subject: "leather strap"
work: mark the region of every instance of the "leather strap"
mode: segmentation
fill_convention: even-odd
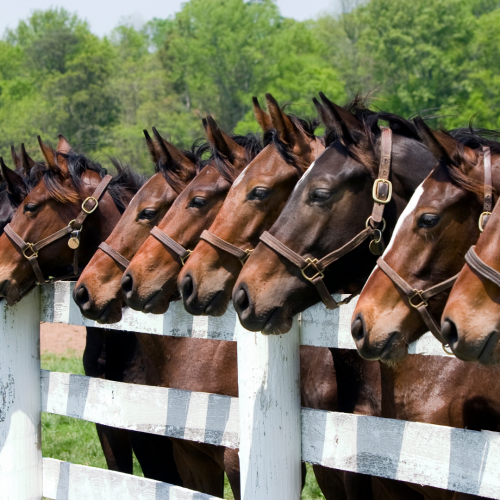
[[[46,280],[44,277],[38,262],[38,252],[43,248],[71,233],[75,231],[80,231],[87,216],[91,214],[97,207],[100,199],[104,193],[112,179],[111,175],[105,175],[94,192],[90,197],[86,198],[82,204],[82,210],[76,219],[72,221],[65,227],[57,231],[51,235],[33,244],[26,242],[7,224],[4,230],[13,243],[17,245],[25,257],[30,262],[39,284],[51,283],[73,277],[78,276],[79,272],[78,257],[78,247],[74,250],[73,267],[73,273],[61,277],[53,278]]]
[[[392,150],[392,132],[390,128],[382,127],[381,146],[381,155],[378,178],[375,180],[372,192],[374,203],[372,214],[366,222],[366,228],[340,248],[329,253],[321,259],[304,258],[295,252],[272,235],[266,231],[261,235],[260,240],[277,253],[286,258],[300,269],[303,277],[314,285],[327,309],[335,309],[342,305],[347,303],[360,293],[359,290],[342,301],[337,303],[330,294],[323,280],[324,276],[323,271],[331,264],[352,251],[367,239],[371,237],[377,240],[376,242],[383,245],[382,234],[385,228],[385,222],[383,218],[384,207],[392,199],[392,185],[389,180]],[[381,222],[382,228],[378,229]]]
[[[192,252],[192,250],[185,249],[184,247],[171,238],[169,236],[156,226],[151,230],[150,234],[154,237],[164,245],[175,253],[180,259],[183,266],[184,266],[186,260]]]
[[[199,238],[214,246],[234,256],[239,259],[243,266],[253,250],[254,249],[249,249],[243,250],[228,242],[222,239],[216,235],[207,230],[204,230]]]
[[[413,288],[380,257],[376,262],[379,267],[393,283],[397,287],[407,296],[409,304],[419,312],[426,326],[438,339],[442,339],[440,328],[437,323],[428,310],[428,300],[438,294],[452,287],[458,276],[458,274],[436,285],[425,290],[418,290]]]
[[[110,257],[120,266],[125,270],[131,262],[124,257],[105,242],[101,242],[98,248],[108,255]]]
[[[500,273],[495,269],[488,265],[479,257],[475,251],[475,246],[472,246],[465,255],[465,259],[468,265],[475,271],[479,274],[486,279],[490,281],[497,286],[500,287]]]

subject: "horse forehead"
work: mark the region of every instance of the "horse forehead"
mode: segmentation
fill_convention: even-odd
[[[394,244],[401,230],[407,220],[409,222],[412,217],[425,190],[423,181],[417,188],[411,198],[409,202],[402,213],[397,222],[390,241],[384,252],[382,257],[386,257],[390,251]]]
[[[166,188],[169,187],[162,173],[156,173],[145,183],[133,197],[129,205],[146,201],[149,197],[154,196],[162,195],[166,192]]]

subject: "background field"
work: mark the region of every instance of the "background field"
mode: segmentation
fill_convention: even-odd
[[[74,463],[103,468],[107,468],[94,425],[93,423],[67,417],[42,413],[42,450],[43,456],[64,460]],[[64,353],[42,353],[41,361],[43,369],[55,371],[79,374],[84,374],[83,370],[81,353],[74,350],[68,350]],[[306,485],[302,496],[302,500],[315,500],[324,499],[315,480],[312,469],[308,464],[308,471]],[[224,498],[233,500],[233,496],[226,477],[225,493]],[[134,475],[143,476],[141,468],[134,456]]]

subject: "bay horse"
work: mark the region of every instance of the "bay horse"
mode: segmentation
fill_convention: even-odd
[[[100,165],[92,162],[83,155],[76,154],[63,136],[59,136],[57,153],[38,139],[46,162],[30,165],[29,180],[26,193],[19,182],[15,182],[12,173],[5,176],[10,179],[9,196],[16,197],[17,211],[11,221],[15,235],[23,234],[23,240],[42,239],[52,233],[68,220],[73,220],[81,209],[82,201],[105,176],[106,172]],[[109,469],[132,473],[132,448],[135,453],[147,477],[180,484],[168,439],[96,424],[98,434]],[[134,336],[125,332],[118,336],[97,328],[88,327],[83,363],[86,375],[120,381],[140,383],[143,372],[140,351]],[[122,211],[138,188],[143,179],[124,168],[109,184],[108,190],[99,201],[100,209],[85,222],[85,230],[81,234],[81,240],[87,250],[78,257],[78,267],[84,265],[101,238],[118,219]],[[7,234],[2,234],[2,256],[4,285],[0,293],[10,303],[20,300],[39,280],[30,264],[25,265],[23,251]],[[45,282],[45,276],[65,274],[72,265],[75,273],[75,260],[69,255],[66,238],[62,238],[48,248],[42,248],[37,259],[41,277]],[[18,193],[12,192],[15,186]]]
[[[214,340],[183,339],[136,334],[146,355],[146,384],[225,394],[234,393],[233,387],[237,380],[237,371],[230,369],[226,374],[216,373],[213,366],[223,367],[225,356],[224,344]],[[235,495],[239,495],[238,457],[236,451],[210,445],[172,439],[177,464],[185,487],[222,497],[224,483],[223,472],[226,471]],[[144,222],[133,223],[147,208],[164,211],[171,207],[167,214],[172,214],[176,204],[171,198],[178,195],[172,192],[159,200],[152,184],[139,193],[138,204],[134,200],[124,214],[123,220],[130,222],[123,226],[118,225],[107,241],[112,248],[133,261],[133,255],[149,235],[150,226]],[[112,273],[123,274],[123,269],[118,268],[113,259],[96,257],[89,263],[89,274],[83,274],[78,286],[84,284],[93,303],[91,310],[87,306],[87,301],[79,300],[78,290],[76,297],[84,315],[91,315],[103,322],[118,318],[102,313],[107,307],[121,308],[122,292],[110,286],[105,295],[98,295],[99,301],[94,298],[101,288],[98,280],[89,280],[87,275],[94,274],[105,279],[110,274],[108,268],[113,268]],[[225,135],[209,117],[204,123],[209,138],[220,147],[217,153],[235,162],[237,166],[224,163],[224,169],[242,168],[260,149],[260,139],[252,133],[245,137]],[[177,200],[198,181],[195,187],[197,197],[204,183],[208,184],[206,190],[216,196],[221,195],[216,190],[210,191],[212,181],[218,182],[224,188],[226,182],[229,189],[230,183],[224,180],[214,166],[216,160],[212,157],[193,180],[181,193]],[[158,179],[160,192],[165,189],[163,179]],[[162,217],[152,218],[156,223]],[[192,224],[197,223],[193,217]]]
[[[485,196],[492,195],[491,187],[485,190],[484,147],[489,147],[494,161],[498,165],[499,144],[460,130],[456,138],[448,134],[430,130],[421,119],[414,119],[423,140],[436,157],[437,166],[416,191],[399,220],[389,245],[367,282],[357,304],[353,317],[352,334],[361,355],[368,359],[382,360],[383,389],[389,396],[384,416],[475,430],[500,431],[500,402],[497,383],[500,373],[499,367],[487,369],[452,358],[429,356],[407,356],[407,346],[430,328],[440,341],[447,342],[445,331],[432,326],[433,318],[440,318],[447,296],[445,285],[449,285],[463,265],[466,252],[479,236],[479,222]],[[492,185],[497,191],[500,186],[500,176],[494,175]],[[467,495],[456,493],[454,498],[472,498]],[[428,293],[434,288],[436,294]]]
[[[310,164],[322,157],[318,153],[323,150],[322,145],[316,144],[314,156],[309,143],[311,138],[301,133],[294,121],[281,111],[272,97],[267,96],[269,113],[265,113],[254,97],[254,114],[265,134],[266,142],[276,145],[273,149],[268,147],[252,161],[234,183],[208,232],[203,232],[202,239],[195,248],[179,275],[179,283],[186,310],[192,314],[222,315],[226,311],[234,284],[248,256],[258,243],[260,235],[272,226],[304,171],[313,168]],[[368,414],[378,414],[380,394],[378,366],[368,362],[357,362],[359,357],[349,350],[336,351],[314,346],[300,346],[301,383],[301,404],[305,407],[330,411],[343,411]],[[345,495],[350,499],[358,498],[363,499],[372,497],[371,477],[358,474],[353,474],[315,465],[314,469],[320,488],[327,499]],[[355,382],[361,375],[368,376],[373,380],[372,391],[358,391],[360,385]],[[328,124],[328,110],[316,102],[323,120]]]
[[[122,309],[126,304],[120,285],[124,270],[139,248],[149,235],[152,228],[159,223],[178,196],[197,174],[204,165],[201,159],[208,147],[208,143],[198,146],[194,144],[192,151],[182,151],[161,137],[154,128],[154,142],[146,131],[144,131],[146,142],[157,172],[142,186],[126,209],[110,235],[92,258],[81,275],[74,289],[73,298],[86,317],[102,323],[114,323],[120,321],[122,316]]]
[[[383,218],[386,222],[384,238],[390,236],[400,215],[417,187],[436,165],[435,157],[423,143],[413,123],[388,113],[369,111],[358,102],[352,113],[331,103],[328,107],[331,114],[331,128],[337,131],[338,138],[332,142],[294,191],[280,216],[270,230],[271,235],[294,253],[283,255],[275,250],[274,239],[265,239],[270,245],[261,241],[248,260],[238,278],[233,294],[235,306],[244,327],[253,330],[264,330],[268,333],[285,333],[290,327],[290,318],[321,300],[317,287],[302,273],[293,256],[320,260],[329,254],[339,258],[325,268],[311,269],[315,272],[321,271],[328,292],[356,292],[369,277],[378,256],[371,253],[370,246],[378,254],[381,250],[378,241],[381,234],[374,234],[371,240],[363,235],[378,202],[385,193],[387,200],[390,189],[383,191],[378,180],[384,157],[383,132],[378,125],[379,119],[388,122],[392,132],[389,180],[392,184],[392,194],[384,209]],[[421,386],[410,385],[394,386],[387,374],[387,365],[380,365],[382,380],[382,407],[379,416],[413,421],[434,422],[426,405],[449,408],[451,392],[446,399],[442,394],[426,394],[428,401],[422,401]],[[412,485],[417,491],[409,494],[422,495],[426,498],[458,498],[454,493]],[[359,380],[360,390],[370,392],[373,381],[364,374]],[[381,480],[387,489],[405,486]],[[419,373],[407,372],[408,379],[412,381]],[[426,381],[423,387],[428,387],[430,382]],[[314,274],[306,271],[309,278]]]
[[[443,338],[450,346],[456,356],[460,359],[471,362],[478,362],[485,365],[500,364],[499,334],[500,312],[499,304],[500,296],[496,274],[500,268],[499,249],[499,236],[500,209],[497,203],[474,249],[477,257],[468,255],[467,263],[461,270],[453,287],[443,312],[441,326]],[[498,147],[496,158],[492,157],[494,175],[499,176]]]

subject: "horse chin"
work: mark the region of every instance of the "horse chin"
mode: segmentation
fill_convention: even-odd
[[[374,361],[377,360],[387,364],[391,364],[399,362],[406,358],[408,354],[408,345],[401,339],[401,335],[399,331],[394,331],[380,339],[368,341],[365,337],[362,342],[356,342],[359,354],[365,359]]]
[[[483,365],[494,365],[500,363],[500,355],[499,334],[497,331],[493,331],[487,336],[477,359],[478,362]]]
[[[4,280],[0,285],[0,298],[3,298],[9,306],[13,306],[18,302],[34,288],[35,284],[26,288],[26,291],[22,292],[18,286],[13,282],[9,280]]]
[[[165,290],[160,289],[149,298],[142,308],[142,313],[161,314],[165,314],[169,307],[169,305],[172,300],[176,300],[175,293],[170,293],[163,291]]]
[[[100,324],[109,324],[118,323],[122,318],[122,306],[120,302],[115,300],[110,302],[100,314],[96,320]]]
[[[283,308],[275,308],[269,316],[263,327],[261,331],[263,335],[281,335],[289,332],[292,327],[293,323],[293,317],[289,315],[287,311]]]

